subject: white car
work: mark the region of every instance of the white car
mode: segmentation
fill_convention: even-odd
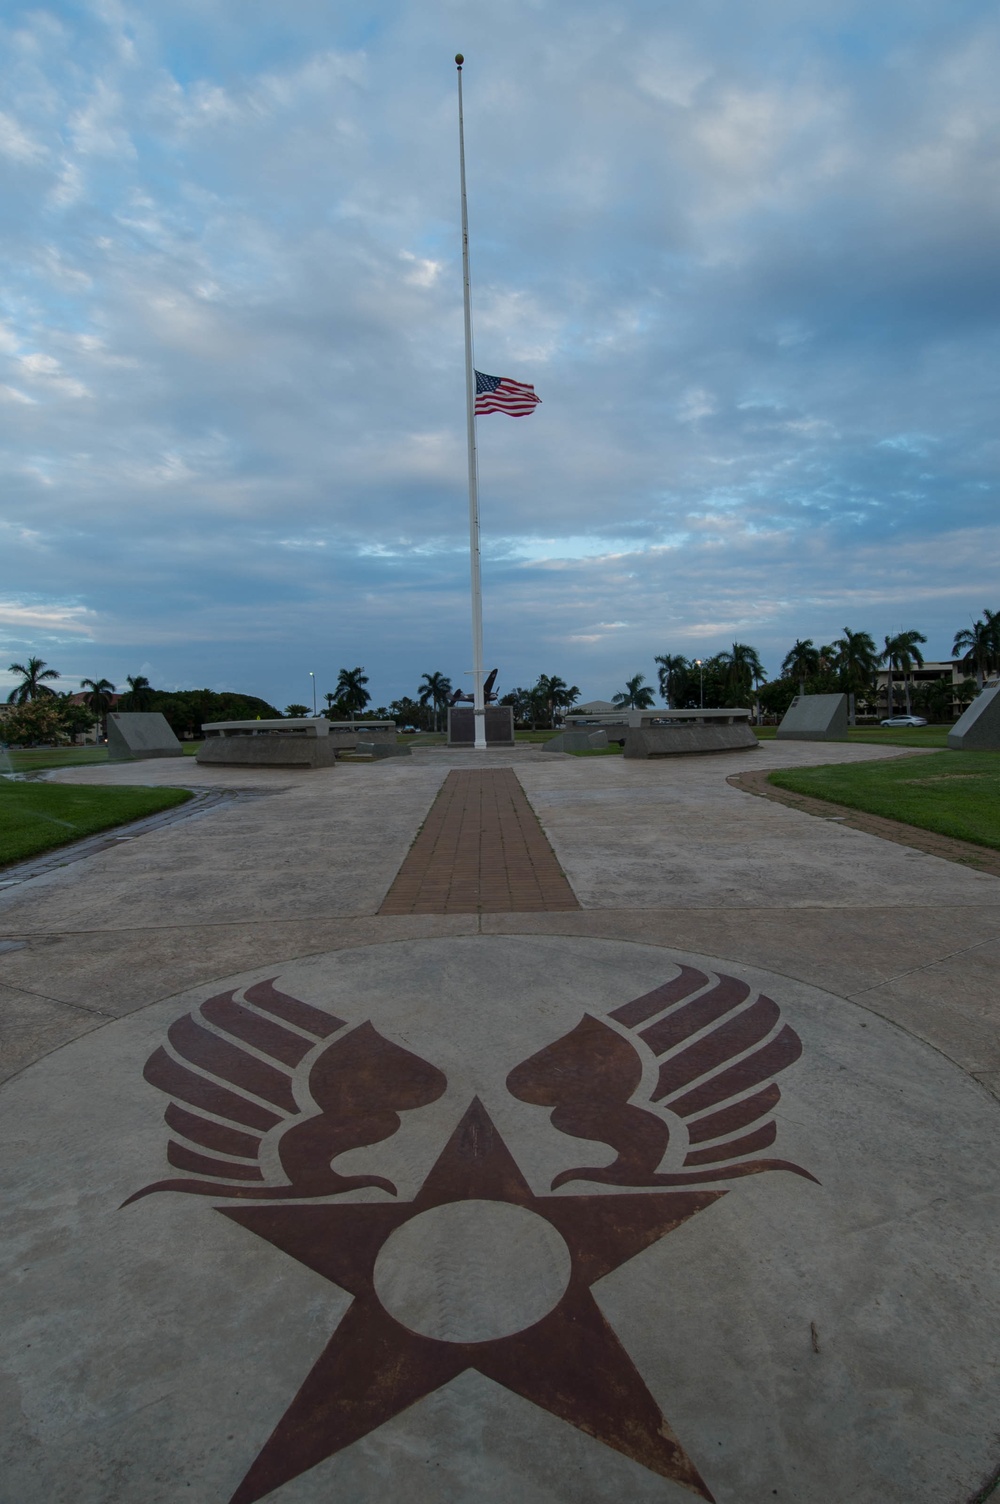
[[[929,722],[924,718],[912,715],[902,715],[885,718],[879,723],[884,727],[919,727],[926,726]]]

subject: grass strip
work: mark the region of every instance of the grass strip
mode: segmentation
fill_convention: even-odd
[[[184,803],[192,797],[190,790],[141,787],[115,788],[14,782],[0,778],[0,866],[16,862],[94,834]]]
[[[849,728],[847,739],[850,743],[864,743],[924,748],[947,748],[947,735],[953,728],[951,724],[938,724],[925,727],[884,728],[879,726],[865,726]],[[777,726],[753,727],[758,740],[776,740]]]
[[[0,750],[0,771],[29,772],[47,769],[107,763],[108,759],[108,747],[91,745],[83,747],[56,747]]]
[[[768,779],[773,785],[983,846],[1000,849],[1000,753],[944,751],[916,759],[773,770]]]

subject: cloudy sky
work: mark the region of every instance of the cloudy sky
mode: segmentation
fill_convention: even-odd
[[[603,698],[666,651],[697,657],[748,640],[774,673],[794,638],[920,628],[936,658],[984,606],[1000,607],[997,489],[1000,20],[987,0],[701,0],[502,0],[70,0],[21,6],[13,0],[0,20],[0,209],[6,250],[0,314],[0,666],[36,653],[74,680],[145,672],[160,687],[240,688],[282,705],[332,688],[340,666],[365,665],[377,703],[414,691],[424,671],[471,684],[456,98],[454,52],[463,51],[477,366],[534,383],[544,403],[527,419],[479,421],[487,667],[499,665],[502,690],[554,673]]]

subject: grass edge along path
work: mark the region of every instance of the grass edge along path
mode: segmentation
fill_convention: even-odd
[[[144,787],[112,788],[84,785],[18,782],[0,778],[0,869],[117,826],[129,823],[184,803],[192,797],[191,790]]]
[[[764,797],[822,819],[837,821],[863,832],[1000,877],[1000,852],[981,839],[973,840],[942,833],[927,818],[928,811],[910,810],[911,820],[905,821],[899,816],[872,812],[856,790],[853,804],[842,798],[822,797],[811,791],[825,785],[811,779],[809,793],[804,788],[805,780],[792,775],[834,772],[846,765],[826,765],[821,768],[752,771],[730,776],[726,782],[743,791]],[[896,769],[901,779],[912,780],[915,789],[935,787],[924,770],[931,764],[930,779],[934,780],[934,764],[941,760],[938,756],[917,759],[903,758],[861,766]],[[1000,754],[951,753],[940,757],[992,760],[994,776],[1000,779]],[[976,769],[969,767],[972,780],[958,779],[970,791]],[[945,763],[946,777],[957,766]],[[962,764],[957,765],[959,775],[963,770]],[[843,796],[843,785],[836,791]]]
[[[847,806],[782,789],[769,783],[769,774],[764,770],[728,776],[727,783],[741,791],[756,795],[818,818],[839,823],[864,833],[1000,877],[1000,854],[989,849],[891,819],[851,809]]]
[[[907,758],[773,770],[770,781],[777,786],[820,798],[971,843],[1000,850],[1000,753],[941,751],[915,759]]]

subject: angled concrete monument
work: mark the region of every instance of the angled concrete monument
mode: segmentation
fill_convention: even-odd
[[[554,737],[544,744],[544,752],[573,753],[581,751],[598,750],[608,746],[608,737],[603,728],[596,730],[567,730]]]
[[[136,760],[183,756],[183,747],[161,712],[129,713],[111,712],[107,718],[107,732],[109,761]]]
[[[947,736],[947,746],[954,750],[1000,750],[1000,686],[985,690],[968,706]]]
[[[812,741],[846,740],[848,735],[848,696],[842,694],[800,695],[795,697],[777,729],[777,738]]]

